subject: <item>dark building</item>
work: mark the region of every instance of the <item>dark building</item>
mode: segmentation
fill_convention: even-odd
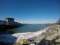
[[[22,25],[22,24],[14,21],[14,18],[6,18],[6,20],[0,20],[0,32],[3,31],[7,31],[14,28],[21,27]]]
[[[9,22],[15,22],[14,19],[15,18],[7,18],[5,19]]]

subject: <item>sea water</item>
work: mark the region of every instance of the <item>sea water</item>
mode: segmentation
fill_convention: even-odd
[[[48,24],[25,24],[21,27],[20,27],[13,29],[14,31],[19,32],[33,32],[41,30],[49,26]]]

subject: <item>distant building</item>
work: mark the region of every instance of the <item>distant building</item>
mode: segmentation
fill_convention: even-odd
[[[15,23],[14,18],[6,18],[6,20],[0,20],[0,25],[4,25],[15,24],[16,22]]]
[[[0,29],[8,29],[15,28],[21,26],[21,23],[16,22],[15,23],[14,18],[6,18],[6,20],[0,20]]]
[[[7,22],[15,22],[14,19],[15,18],[6,18]]]
[[[11,24],[15,24],[16,22],[15,23],[14,18],[6,18],[6,20],[7,24],[6,22],[7,25]]]
[[[10,30],[18,27],[21,27],[23,25],[21,23],[17,22],[14,21],[14,18],[6,18],[6,20],[0,20],[0,34],[7,33],[13,33],[15,32],[12,30]]]

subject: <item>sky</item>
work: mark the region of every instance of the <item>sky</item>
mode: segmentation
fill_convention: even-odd
[[[11,17],[15,18],[15,21],[23,23],[32,24],[46,23],[53,23],[57,21],[60,16],[60,0],[0,0],[0,19],[5,19],[7,17]]]

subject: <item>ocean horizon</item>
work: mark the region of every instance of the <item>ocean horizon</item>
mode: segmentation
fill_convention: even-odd
[[[21,27],[17,27],[19,28],[11,29],[14,30],[16,32],[33,32],[41,30],[49,26],[49,24],[25,24]]]

